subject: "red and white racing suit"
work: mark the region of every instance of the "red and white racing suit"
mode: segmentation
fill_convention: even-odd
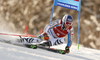
[[[74,34],[73,29],[71,25],[68,29],[64,28],[63,29],[63,24],[62,20],[57,20],[53,22],[45,28],[45,32],[47,33],[49,37],[49,41],[51,41],[52,45],[54,45],[61,44],[65,42],[65,38],[63,38],[67,35],[68,35],[69,32],[71,32],[71,40],[68,40],[68,42],[67,46],[70,47],[73,39],[73,32]]]
[[[45,33],[49,36],[49,40],[47,40],[51,42],[51,46],[61,44],[65,42],[65,38],[63,38],[67,35],[68,35],[69,32],[71,32],[71,41],[69,38],[68,41],[67,46],[70,47],[73,39],[73,32],[74,34],[73,29],[71,25],[68,29],[64,28],[62,20],[57,20],[53,22],[45,28],[45,30],[43,34],[42,34],[38,36],[43,36],[44,33]],[[39,43],[45,39],[35,38],[23,38],[23,42],[26,43]]]

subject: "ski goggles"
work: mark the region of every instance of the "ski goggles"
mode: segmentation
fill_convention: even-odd
[[[67,25],[71,25],[71,23],[70,22],[66,22]]]

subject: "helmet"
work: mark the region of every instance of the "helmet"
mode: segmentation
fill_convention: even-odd
[[[72,15],[65,15],[62,19],[63,24],[67,24],[68,26],[68,24],[71,25],[73,21],[72,17],[70,16]]]

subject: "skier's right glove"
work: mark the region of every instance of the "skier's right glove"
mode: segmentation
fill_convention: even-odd
[[[48,41],[49,39],[49,37],[47,33],[45,33],[41,34],[40,36],[38,36],[40,39]]]
[[[70,52],[70,50],[68,46],[65,47],[65,52],[68,53]]]
[[[44,35],[44,40],[48,41],[49,39],[49,37],[47,33],[42,34]]]

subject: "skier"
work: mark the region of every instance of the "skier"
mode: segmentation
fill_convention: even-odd
[[[65,15],[62,19],[61,21],[60,19],[56,20],[50,24],[45,28],[44,33],[42,33],[42,34],[37,37],[39,38],[34,38],[30,37],[28,38],[24,38],[20,39],[23,40],[20,42],[29,43],[39,43],[43,41],[44,40],[48,42],[44,42],[42,45],[48,46],[52,46],[62,44],[65,42],[65,36],[69,34],[68,33],[72,32],[71,33],[71,39],[68,39],[68,42],[66,47],[65,48],[66,53],[69,53],[70,52],[70,48],[73,40],[73,33],[74,33],[72,25],[73,21],[72,17],[69,15]]]

